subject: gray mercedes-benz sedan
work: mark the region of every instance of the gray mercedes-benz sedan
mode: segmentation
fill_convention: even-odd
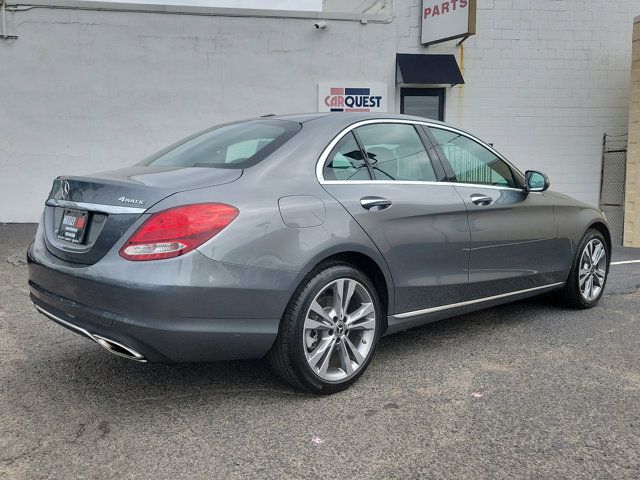
[[[30,293],[36,308],[50,319],[93,340],[112,353],[137,361],[202,361],[265,357],[287,382],[315,393],[332,393],[348,387],[366,370],[380,337],[433,321],[552,291],[566,304],[581,309],[595,306],[603,294],[609,266],[611,243],[606,221],[600,210],[549,190],[548,177],[537,171],[520,172],[491,146],[457,128],[415,117],[358,113],[339,113],[266,117],[216,126],[175,144],[132,167],[90,175],[57,177],[52,186],[36,236],[28,251]]]

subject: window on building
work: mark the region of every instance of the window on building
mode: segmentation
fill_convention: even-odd
[[[445,89],[413,88],[401,88],[401,113],[411,115],[422,117],[435,120],[444,121]]]
[[[454,172],[457,182],[517,188],[518,186],[512,171],[508,164],[482,145],[471,139],[458,133],[438,128],[430,128],[431,131]]]
[[[355,129],[366,152],[376,180],[435,181],[436,177],[433,167],[421,139],[414,126],[408,124],[382,123],[363,126]]]
[[[353,134],[348,132],[338,143],[334,148],[326,162],[323,171],[323,178],[326,180],[341,180],[345,181],[354,180],[369,180],[371,179],[363,154],[358,145]]]

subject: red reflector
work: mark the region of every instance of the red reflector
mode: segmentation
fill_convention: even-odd
[[[132,261],[165,259],[179,256],[196,248],[215,236],[235,219],[239,212],[235,207],[226,204],[216,203],[207,203],[182,206],[162,211],[154,214],[145,221],[123,246],[118,253],[124,258]]]

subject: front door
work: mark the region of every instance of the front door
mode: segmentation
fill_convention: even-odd
[[[472,300],[544,286],[553,283],[553,263],[556,245],[557,231],[552,204],[543,193],[528,193],[522,188],[524,179],[520,178],[520,174],[491,150],[474,139],[459,132],[441,128],[429,128],[455,187],[467,206],[472,243],[469,267],[469,287],[464,300]]]
[[[336,146],[325,162],[323,173],[323,187],[343,205],[373,240],[388,264],[395,285],[395,311],[388,314],[411,312],[461,301],[467,286],[470,236],[465,205],[453,184],[438,183],[444,176],[444,171],[435,151],[425,148],[426,134],[410,123],[371,123],[359,127],[344,137]],[[361,164],[363,148],[369,161],[368,172]]]

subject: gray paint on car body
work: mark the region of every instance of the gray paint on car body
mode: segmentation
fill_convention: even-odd
[[[34,303],[81,327],[136,348],[151,360],[195,361],[261,357],[269,350],[278,332],[279,322],[294,291],[311,270],[329,256],[351,254],[368,258],[381,272],[380,283],[388,295],[387,334],[468,311],[538,294],[561,286],[566,279],[578,243],[590,225],[607,223],[600,211],[558,193],[528,194],[522,190],[436,182],[383,182],[321,183],[315,173],[318,161],[336,137],[355,123],[392,121],[424,124],[426,119],[389,114],[346,113],[278,117],[302,125],[299,132],[267,158],[247,169],[134,167],[87,177],[59,177],[72,182],[69,201],[121,206],[120,197],[144,200],[148,208],[140,215],[111,214],[103,227],[110,234],[96,240],[95,257],[82,257],[83,252],[67,252],[52,239],[56,206],[48,206],[28,253],[31,294]],[[235,206],[240,213],[229,226],[195,250],[177,258],[147,262],[131,262],[119,256],[118,251],[143,222],[155,213],[186,204],[220,202]],[[364,210],[358,202],[363,196],[386,196],[393,202],[390,209],[379,211]],[[469,203],[471,194],[489,195],[494,201],[494,207],[485,210]],[[54,185],[50,198],[60,198],[60,186]]]

